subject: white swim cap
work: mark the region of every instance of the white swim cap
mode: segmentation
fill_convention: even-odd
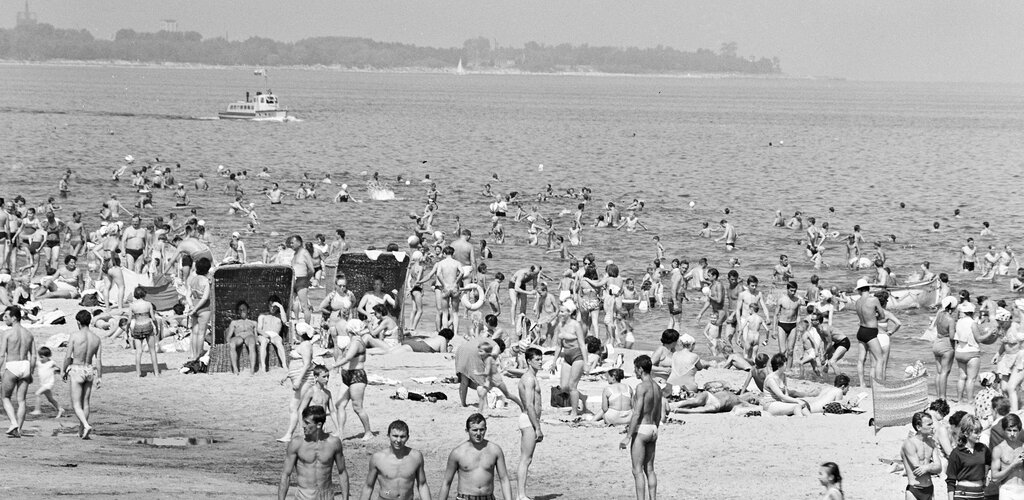
[[[690,345],[690,346],[694,345],[696,341],[694,337],[687,333],[685,333],[680,336],[679,341],[679,345]]]
[[[197,223],[198,226],[205,226],[205,220],[199,220]]]
[[[347,184],[342,184],[341,188],[343,189],[347,189],[348,188]]]
[[[124,158],[126,162],[131,163],[134,161],[134,157],[133,156],[129,154]]]
[[[955,306],[958,302],[957,298],[953,296],[947,296],[942,300],[941,307],[944,309]]]
[[[821,300],[826,300],[830,299],[834,296],[833,295],[830,290],[825,289],[821,291],[820,296]]]
[[[974,313],[976,310],[975,305],[969,302],[964,302],[960,307],[960,311],[964,313]]]
[[[1003,308],[998,308],[994,317],[995,321],[1009,321],[1012,317],[1011,313],[1007,310]]]
[[[544,167],[543,163],[542,165],[541,163],[538,167],[539,172],[540,171],[543,171]]]

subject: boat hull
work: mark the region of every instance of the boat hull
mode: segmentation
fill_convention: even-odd
[[[287,110],[265,110],[267,111],[244,112],[222,111],[218,113],[219,119],[240,120],[284,120],[287,116]]]

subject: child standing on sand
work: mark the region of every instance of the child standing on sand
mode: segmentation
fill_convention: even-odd
[[[742,318],[739,327],[740,336],[743,346],[745,358],[753,359],[757,353],[757,349],[761,342],[760,330],[764,329],[765,334],[769,333],[768,329],[764,322],[764,318],[759,314],[760,306],[756,303],[749,305],[747,315]],[[767,339],[763,341],[766,343]]]
[[[39,348],[37,366],[38,378],[41,385],[35,393],[37,397],[36,406],[30,415],[42,415],[41,404],[44,396],[57,411],[56,418],[61,418],[63,414],[63,410],[52,394],[52,389],[54,385],[59,369],[51,357],[52,353],[48,347],[44,346]]]

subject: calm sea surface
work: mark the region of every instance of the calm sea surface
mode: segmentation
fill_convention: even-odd
[[[135,199],[128,178],[113,184],[109,174],[131,153],[139,163],[156,157],[182,163],[175,177],[186,184],[203,171],[214,185],[209,192],[190,194],[221,243],[230,232],[244,227],[240,218],[229,216],[217,165],[254,174],[266,166],[287,191],[294,190],[303,171],[316,180],[328,172],[362,198],[366,172],[412,179],[412,185],[395,185],[399,201],[332,204],[333,189],[323,186],[320,200],[290,201],[273,209],[256,192],[267,184],[255,179],[243,181],[263,222],[263,233],[246,238],[253,257],[264,242],[278,242],[268,232],[311,234],[345,228],[355,248],[404,241],[412,229],[408,213],[422,210],[425,173],[439,183],[441,207],[436,225],[450,233],[455,214],[478,236],[489,230],[488,200],[477,194],[495,172],[502,180],[490,182],[496,190],[537,193],[549,182],[557,189],[591,187],[596,203],[587,211],[592,220],[599,202],[646,200],[642,219],[652,231],[633,234],[588,228],[577,254],[594,252],[600,260],[615,259],[637,280],[654,255],[651,236],[660,235],[671,257],[706,258],[724,273],[730,257],[739,257],[741,275],[753,274],[768,282],[779,253],[791,254],[802,287],[813,272],[797,243],[802,233],[770,227],[775,210],[806,212],[846,233],[859,223],[869,241],[895,234],[899,243],[886,245],[891,267],[904,278],[926,259],[935,272],[950,272],[953,286],[999,298],[1010,296],[1007,280],[983,286],[957,271],[958,249],[969,235],[977,238],[982,221],[991,221],[996,236],[979,239],[979,246],[1018,244],[1024,227],[1021,172],[1024,161],[1024,86],[964,84],[901,84],[794,80],[400,74],[271,69],[271,88],[299,120],[282,123],[216,121],[217,110],[263,85],[250,69],[208,69],[0,65],[0,132],[0,196],[26,195],[32,204],[55,194],[60,172],[73,168],[72,194],[63,206],[84,211],[90,228],[97,225],[96,209],[113,192],[123,200]],[[526,226],[508,222],[506,245],[494,245],[491,269],[507,274],[530,262],[561,271],[565,264],[526,243]],[[926,312],[899,312],[906,325],[894,338],[891,374],[917,359],[932,363],[929,347],[917,339],[931,317]],[[718,222],[727,206],[740,235],[739,251],[727,256],[720,245],[695,237],[702,221]],[[824,259],[838,266],[818,272],[825,286],[851,287],[859,274],[844,269],[842,245],[832,244]],[[659,309],[637,319],[638,338],[649,341],[658,338],[666,315]],[[565,232],[575,200],[558,199],[539,206]],[[167,214],[171,191],[156,192],[156,213]],[[852,337],[856,321],[848,311],[836,323]],[[698,326],[691,321],[687,329],[700,339]],[[942,230],[929,231],[937,220]]]

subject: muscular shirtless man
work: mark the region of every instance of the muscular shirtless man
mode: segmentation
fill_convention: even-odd
[[[423,455],[420,451],[414,450],[405,445],[409,437],[409,427],[403,420],[395,420],[388,427],[389,448],[372,454],[369,463],[369,469],[360,499],[365,500],[371,499],[375,485],[379,485],[379,498],[383,500],[413,500],[414,491],[418,489],[421,500],[430,500],[431,496],[426,480]]]
[[[340,477],[341,487],[341,498],[345,500],[349,499],[349,479],[344,459],[342,442],[338,437],[332,436],[322,429],[326,419],[326,412],[322,406],[313,405],[306,408],[302,413],[304,436],[295,437],[288,443],[285,463],[278,491],[278,500],[286,499],[290,484],[290,477],[294,470],[297,477],[298,491],[293,498],[307,500],[331,500],[335,498],[335,487],[332,477],[332,468],[337,467]]]
[[[776,310],[775,319],[776,326],[773,331],[777,332],[780,352],[784,352],[788,360],[788,367],[792,367],[792,361],[797,335],[795,331],[799,321],[799,313],[805,301],[797,295],[797,283],[790,280],[787,284],[787,293],[779,299]]]
[[[435,282],[433,286],[435,294],[437,311],[435,325],[438,332],[443,328],[443,318],[447,315],[452,324],[453,332],[458,336],[459,328],[459,309],[461,289],[460,282],[464,277],[462,264],[453,257],[455,251],[452,246],[446,246],[442,251],[444,258],[436,263],[432,269],[416,284],[420,286],[433,278]]]
[[[140,216],[136,215],[131,218],[131,225],[124,230],[121,238],[120,247],[122,254],[127,256],[124,263],[125,267],[136,272],[141,272],[144,264],[143,256],[146,248],[149,235],[149,232],[146,228],[140,227],[141,221]]]
[[[512,499],[511,486],[508,476],[503,451],[498,445],[485,439],[487,425],[485,417],[476,412],[467,419],[466,428],[469,439],[456,447],[449,455],[443,484],[438,497],[442,500],[447,500],[456,472],[458,473],[457,499],[494,500],[494,477],[497,473],[503,498]]]
[[[36,362],[36,351],[32,334],[21,325],[22,314],[19,306],[11,306],[6,309],[3,320],[10,328],[0,338],[0,365],[3,369],[0,379],[3,406],[11,424],[6,433],[10,437],[21,438],[21,429],[25,420],[27,406],[26,401],[27,389],[31,382]],[[11,398],[14,394],[19,405],[16,411]]]
[[[856,289],[860,295],[855,304],[855,308],[859,319],[859,327],[856,336],[862,347],[868,349],[873,361],[873,377],[881,381],[885,380],[884,366],[882,364],[882,348],[878,339],[878,317],[884,317],[885,313],[876,297],[870,293],[870,286],[866,279],[861,278],[856,285]],[[866,387],[861,373],[860,382],[861,387]]]
[[[635,375],[641,380],[634,393],[633,400],[633,415],[628,426],[627,435],[620,444],[620,449],[626,449],[629,445],[637,500],[646,500],[648,492],[650,500],[657,500],[657,479],[654,469],[654,463],[659,427],[663,413],[661,391],[651,376],[652,362],[648,355],[640,355],[634,361]]]
[[[62,372],[64,381],[69,382],[73,409],[80,422],[79,436],[83,439],[88,439],[93,428],[89,423],[91,393],[94,388],[99,388],[102,374],[101,339],[89,329],[93,316],[86,310],[80,310],[75,317],[79,328],[69,336],[67,356],[64,362]]]

